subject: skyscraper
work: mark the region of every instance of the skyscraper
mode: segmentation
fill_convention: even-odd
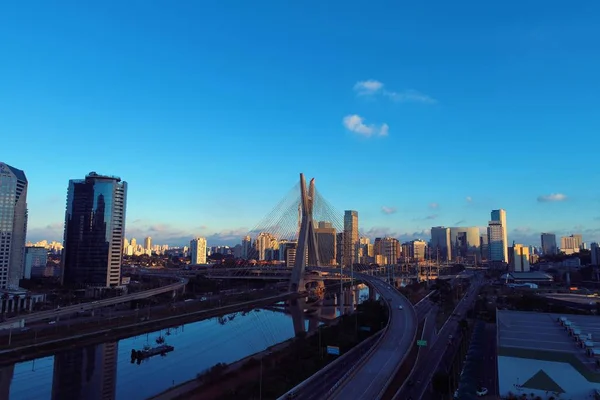
[[[344,217],[344,233],[343,238],[344,242],[343,249],[343,267],[349,267],[358,262],[358,249],[359,245],[358,222],[358,211],[346,210]]]
[[[542,251],[543,255],[555,255],[557,254],[557,250],[556,235],[552,233],[542,233],[541,236],[541,241]]]
[[[198,237],[190,241],[191,264],[195,265],[198,264],[206,264],[207,260],[207,245],[206,238]]]
[[[241,257],[244,259],[248,260],[250,258],[252,251],[252,242],[251,237],[247,235],[242,240],[242,253]]]
[[[578,253],[582,246],[582,235],[578,234],[574,234],[567,237],[561,237],[561,244],[560,249],[562,253],[569,254]]]
[[[152,247],[152,238],[150,237],[146,237],[144,240],[144,249],[146,253],[146,254],[151,255]]]
[[[13,288],[18,288],[19,281],[23,276],[27,223],[27,205],[26,201],[28,185],[27,179],[23,171],[1,162],[0,163],[0,289]]]
[[[520,244],[513,244],[513,256],[511,261],[512,263],[513,271],[518,272],[530,272],[529,252],[529,248]]]
[[[592,242],[590,247],[591,255],[591,261],[592,265],[596,266],[600,266],[600,246],[597,242]]]
[[[121,285],[121,265],[125,226],[126,210],[127,183],[117,177],[100,175],[92,171],[82,180],[70,180],[68,190],[64,237],[64,249],[62,259],[62,283],[67,284],[96,287],[115,287]]]
[[[451,260],[451,244],[450,229],[442,226],[432,227],[431,230],[431,244],[430,242],[431,258],[434,260],[444,261]]]
[[[478,253],[480,246],[480,236],[478,227],[450,227],[450,242],[452,247],[451,254],[453,259],[460,257],[466,258],[467,257]]]
[[[46,267],[48,254],[48,250],[44,247],[36,246],[26,246],[25,258],[24,277],[26,279],[31,279],[31,277],[39,277],[44,276],[45,271]]]
[[[488,243],[490,254],[489,261],[500,261],[508,263],[508,243],[507,234],[506,211],[502,208],[497,210],[492,210],[491,215],[491,220],[488,227]],[[493,237],[489,236],[492,231]]]
[[[336,257],[337,245],[336,240],[337,234],[331,223],[323,221],[319,221],[318,228],[315,229],[315,233],[319,256],[319,259],[322,265],[329,266],[336,264]]]
[[[375,254],[384,256],[388,264],[393,265],[397,263],[400,257],[401,253],[401,249],[400,242],[395,238],[390,237],[386,237],[377,242],[378,252],[376,249]]]

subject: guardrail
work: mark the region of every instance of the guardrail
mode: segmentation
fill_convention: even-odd
[[[381,398],[391,383],[393,379],[397,376],[398,371],[403,364],[410,353],[411,349],[410,347],[395,368],[393,372],[383,386],[378,394],[377,399]],[[418,329],[418,322],[416,312],[414,306],[410,306],[410,311],[412,315],[413,320],[416,322],[415,327],[415,331],[412,338],[411,343],[411,348],[415,342]]]

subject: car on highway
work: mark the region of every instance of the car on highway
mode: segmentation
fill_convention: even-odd
[[[398,308],[399,310],[403,310],[403,306],[401,305],[399,305]]]
[[[476,393],[478,395],[476,396],[482,397],[487,395],[488,393],[488,389],[484,387],[482,387],[478,389]]]

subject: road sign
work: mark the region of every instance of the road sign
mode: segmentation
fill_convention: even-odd
[[[327,352],[328,354],[339,355],[340,353],[340,351],[339,347],[335,346],[327,346]]]
[[[426,347],[427,345],[427,341],[425,340],[417,340],[417,346],[422,347]]]

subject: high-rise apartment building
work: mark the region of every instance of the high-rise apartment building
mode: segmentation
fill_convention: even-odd
[[[197,237],[190,241],[191,264],[195,265],[206,264],[207,260],[207,243],[205,238],[201,237]]]
[[[556,235],[552,233],[542,233],[541,236],[541,241],[542,251],[543,255],[556,255],[557,253],[557,248]]]
[[[489,261],[496,262],[501,262],[508,263],[508,243],[507,234],[506,211],[503,209],[499,209],[491,211],[491,220],[488,227]]]
[[[567,237],[561,237],[561,243],[560,250],[567,255],[577,253],[581,250],[582,244],[583,243],[582,239],[582,235],[578,234],[574,234]]]
[[[14,289],[18,288],[19,280],[23,277],[27,224],[27,205],[26,201],[28,182],[24,172],[7,164],[0,162],[0,289],[10,288]]]
[[[276,238],[272,234],[265,232],[261,232],[257,237],[255,241],[255,249],[257,253],[258,259],[261,261],[269,259],[267,256],[272,253],[268,249],[278,249],[278,242]]]
[[[62,259],[62,282],[66,284],[96,287],[115,287],[121,285],[121,272],[122,250],[125,228],[127,183],[117,177],[100,175],[92,171],[82,180],[70,180],[67,197],[67,206],[65,219],[64,248]]]
[[[530,258],[529,248],[520,244],[514,244],[512,248],[512,254],[513,254],[511,262],[513,269],[513,271],[518,272],[530,272],[530,267],[529,256]]]
[[[336,230],[330,222],[320,221],[317,228],[314,230],[318,249],[319,259],[322,265],[327,266],[336,265],[337,237]]]
[[[397,263],[401,255],[401,249],[400,242],[395,238],[390,237],[386,237],[377,242],[377,249],[375,252],[376,255],[380,255],[384,256],[388,264],[392,265]]]
[[[242,240],[242,258],[247,260],[251,258],[252,252],[252,242],[251,237],[247,235]]]
[[[338,265],[342,265],[343,261],[344,241],[344,234],[343,232],[339,232],[336,236],[336,264]]]
[[[487,233],[480,235],[480,259],[485,260],[487,260],[489,256],[489,241]]]
[[[150,237],[146,237],[144,240],[144,250],[146,254],[151,255],[152,249],[152,238]]]
[[[451,260],[452,256],[451,250],[452,246],[451,243],[450,229],[442,226],[436,227],[431,227],[431,240],[430,244],[431,258],[434,260],[444,261]]]
[[[358,230],[358,211],[346,210],[344,216],[344,233],[343,238],[344,242],[343,249],[343,267],[349,267],[358,262],[359,235]]]

